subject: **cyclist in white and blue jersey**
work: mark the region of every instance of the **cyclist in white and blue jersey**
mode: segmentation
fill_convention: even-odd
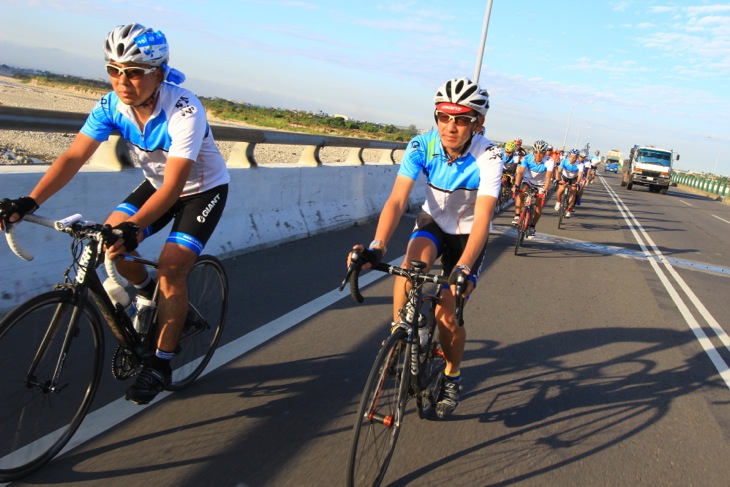
[[[145,179],[112,213],[105,222],[123,235],[108,249],[110,256],[132,252],[143,239],[173,222],[172,228],[158,259],[159,300],[158,317],[160,331],[155,354],[148,360],[136,381],[127,391],[126,398],[138,404],[148,404],[171,380],[170,360],[174,353],[188,310],[187,275],[218,223],[226,202],[229,178],[224,159],[215,144],[203,105],[193,93],[179,86],[186,79],[182,73],[168,66],[169,46],[162,32],[134,23],[118,26],[108,34],[104,48],[106,67],[113,89],[98,102],[68,149],[58,157],[28,196],[10,201],[16,211],[9,221],[16,221],[32,211],[65,186],[113,131],[118,131],[143,169]],[[138,307],[150,303],[155,284],[142,265],[118,260],[118,270],[138,289],[137,298]]]
[[[409,267],[412,260],[424,261],[431,268],[439,256],[453,286],[443,290],[436,314],[439,324],[439,337],[446,361],[442,385],[437,399],[436,414],[442,418],[454,411],[459,402],[460,380],[460,367],[466,339],[465,329],[457,324],[455,317],[454,284],[461,273],[469,279],[467,295],[475,288],[486,248],[491,220],[500,189],[502,170],[502,157],[500,149],[480,133],[489,105],[488,92],[466,78],[447,80],[438,90],[434,100],[437,129],[417,136],[408,143],[391,193],[380,216],[374,239],[367,250],[361,245],[355,245],[354,250],[363,251],[368,262],[376,264],[386,252],[386,246],[408,205],[410,195],[420,174],[426,175],[426,198],[408,245],[402,266]],[[398,321],[398,311],[405,303],[407,282],[405,278],[396,278],[394,286],[393,313],[394,321]]]
[[[512,222],[513,225],[517,225],[524,200],[524,193],[530,187],[538,187],[538,202],[535,206],[535,213],[532,224],[528,229],[526,238],[530,239],[534,238],[536,230],[536,225],[541,217],[543,202],[547,196],[554,167],[554,161],[547,155],[548,145],[544,140],[536,140],[533,145],[533,149],[532,153],[528,154],[517,169],[513,191],[515,194],[515,216]]]
[[[578,157],[578,163],[583,164],[583,176],[581,182],[577,185],[575,203],[572,211],[574,211],[576,206],[581,206],[582,198],[586,185],[591,181],[591,175],[595,176],[595,172],[592,165],[592,161],[587,158],[587,150],[580,150]]]
[[[582,162],[578,161],[578,157],[580,153],[576,148],[570,151],[568,158],[562,161],[558,168],[559,185],[555,207],[555,211],[560,211],[561,203],[561,198],[566,186],[569,185],[570,189],[570,194],[568,206],[564,217],[571,218],[576,195],[577,186],[583,182],[584,166]]]

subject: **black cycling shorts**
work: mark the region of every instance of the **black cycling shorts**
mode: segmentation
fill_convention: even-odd
[[[436,247],[437,251],[437,256],[441,257],[442,266],[445,274],[449,275],[463,253],[469,237],[469,234],[461,235],[448,234],[443,231],[428,213],[421,211],[417,218],[415,227],[410,239],[418,237],[425,237],[430,239]],[[472,274],[478,277],[481,271],[481,266],[486,249],[486,243],[472,267]]]
[[[188,196],[180,197],[174,205],[154,223],[143,229],[145,239],[164,228],[170,221],[174,219],[171,230],[166,242],[179,244],[192,250],[199,256],[214,231],[222,215],[227,200],[228,184],[223,184],[207,191]],[[146,179],[119,205],[114,209],[132,216],[137,213],[142,206],[156,191],[155,187]]]
[[[566,177],[561,175],[561,178],[563,182],[567,184],[572,185],[576,184],[577,180],[578,180],[578,176],[577,176],[570,178],[566,178]]]

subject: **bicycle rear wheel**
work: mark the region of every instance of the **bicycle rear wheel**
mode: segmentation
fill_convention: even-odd
[[[410,368],[408,363],[410,354],[410,346],[406,341],[406,332],[402,329],[397,329],[386,341],[381,348],[368,378],[358,410],[354,428],[347,473],[347,486],[374,486],[381,485],[393,453],[403,419],[408,395],[408,387],[410,379]]]
[[[429,322],[429,329],[434,331],[430,334],[427,350],[425,354],[425,360],[421,363],[417,387],[414,388],[417,390],[417,409],[419,414],[419,418],[424,419],[430,417],[433,410],[440,387],[441,382],[439,379],[445,367],[445,357],[441,348],[438,335],[438,325],[435,321],[434,309],[435,303],[424,303],[424,306],[431,306],[425,314]]]
[[[228,281],[224,268],[218,259],[209,255],[201,255],[193,266],[188,277],[189,312],[179,343],[171,362],[172,372],[172,381],[165,389],[174,391],[180,390],[193,382],[202,372],[210,360],[220,339],[227,311],[228,291]]]
[[[23,477],[40,468],[58,454],[75,433],[88,411],[98,385],[102,367],[103,349],[103,332],[98,312],[86,299],[76,303],[76,298],[69,290],[58,290],[42,294],[19,306],[0,322],[0,440],[0,483]]]

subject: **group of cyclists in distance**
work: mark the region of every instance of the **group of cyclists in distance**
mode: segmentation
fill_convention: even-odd
[[[515,200],[515,215],[512,221],[513,226],[518,225],[525,194],[531,187],[538,189],[538,202],[535,206],[535,216],[525,238],[533,239],[536,232],[535,228],[542,214],[542,207],[551,187],[557,188],[556,201],[554,208],[556,212],[561,210],[561,199],[566,188],[570,193],[569,199],[564,218],[570,218],[573,214],[576,206],[580,206],[585,186],[592,183],[595,177],[597,167],[601,162],[600,151],[596,150],[592,158],[587,159],[587,150],[574,149],[565,152],[540,139],[534,142],[530,154],[523,148],[521,138],[506,142],[502,151],[503,174],[502,179],[502,194]]]

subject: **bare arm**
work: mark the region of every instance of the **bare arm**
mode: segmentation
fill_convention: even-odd
[[[464,250],[456,265],[465,265],[471,268],[474,264],[486,245],[489,234],[489,227],[497,200],[492,196],[481,195],[477,197],[475,206],[474,219],[472,230]],[[469,282],[463,296],[468,296],[473,290],[473,285]],[[455,286],[451,286],[452,293],[456,292]]]
[[[515,175],[515,179],[514,188],[518,188],[522,181],[524,175],[525,169],[525,167],[521,165],[520,164],[517,168]]]
[[[392,236],[399,223],[402,216],[408,204],[411,192],[415,184],[414,180],[406,176],[398,175],[396,179],[390,195],[384,206],[379,219],[374,240],[381,240],[387,247],[387,243]]]
[[[489,228],[497,199],[492,196],[482,195],[477,197],[474,213],[474,219],[471,232],[464,250],[456,265],[465,265],[471,268],[483,250],[489,235]]]
[[[553,171],[552,170],[546,172],[545,183],[545,185],[543,189],[545,195],[546,194],[547,195],[549,189],[551,184]]]
[[[94,152],[99,147],[100,142],[82,133],[78,133],[69,148],[55,160],[51,166],[34,188],[29,195],[40,205],[46,201],[54,194],[64,187],[75,175],[88,160]]]

